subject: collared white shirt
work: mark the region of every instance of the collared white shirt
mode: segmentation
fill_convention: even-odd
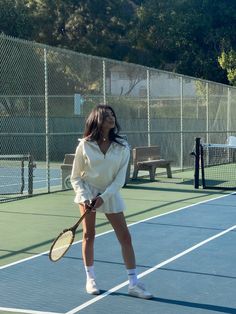
[[[99,145],[94,141],[88,141],[84,139],[81,139],[76,151],[72,169],[71,182],[76,194],[75,201],[77,203],[81,203],[96,196],[90,191],[94,188],[101,193],[101,198],[103,199],[104,203],[122,188],[125,182],[127,168],[130,156],[130,149],[127,142],[123,140],[121,141],[124,146],[118,144],[113,141],[105,154],[101,151]]]

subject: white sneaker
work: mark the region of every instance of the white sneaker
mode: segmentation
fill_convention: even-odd
[[[93,279],[88,279],[86,283],[86,289],[87,293],[94,295],[98,295],[100,294],[100,290],[97,287],[95,280],[92,278]]]
[[[132,287],[129,287],[128,291],[129,295],[140,298],[145,299],[149,299],[153,298],[153,295],[145,289],[144,285],[142,283],[138,282],[138,284]]]

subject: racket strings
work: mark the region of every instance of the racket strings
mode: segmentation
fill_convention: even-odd
[[[50,260],[55,262],[59,260],[62,256],[63,257],[73,242],[75,234],[75,231],[76,229],[84,218],[90,211],[94,205],[95,203],[95,201],[93,201],[85,212],[80,218],[76,224],[70,229],[66,231],[65,231],[61,234],[58,237],[54,242],[49,253],[49,256]]]
[[[73,232],[70,230],[67,231],[61,234],[55,242],[53,246],[51,251],[50,256],[53,261],[55,261],[59,259],[63,256],[70,246],[73,241],[73,236],[74,238]]]

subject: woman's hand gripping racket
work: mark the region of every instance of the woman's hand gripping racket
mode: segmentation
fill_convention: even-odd
[[[63,230],[54,241],[51,247],[49,254],[49,259],[54,262],[55,262],[62,258],[69,249],[73,242],[75,237],[76,230],[82,221],[85,217],[93,208],[95,204],[96,200],[96,198],[94,201],[89,204],[91,205],[86,205],[87,209],[77,222],[71,228]]]

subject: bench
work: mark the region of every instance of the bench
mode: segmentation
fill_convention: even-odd
[[[76,154],[65,154],[64,161],[63,159],[63,163],[61,166],[62,187],[62,189],[72,189],[72,185],[71,184],[70,179],[72,168],[73,163],[75,155]],[[127,169],[125,182],[124,186],[129,182],[130,178],[130,174],[131,162],[129,162]]]
[[[160,147],[158,146],[144,146],[140,147],[137,147],[133,148],[132,153],[133,151],[133,163],[134,167],[132,180],[133,179],[137,179],[139,170],[149,171],[150,180],[153,181],[155,180],[156,168],[166,168],[168,178],[172,178],[171,165],[171,160],[160,159]]]

